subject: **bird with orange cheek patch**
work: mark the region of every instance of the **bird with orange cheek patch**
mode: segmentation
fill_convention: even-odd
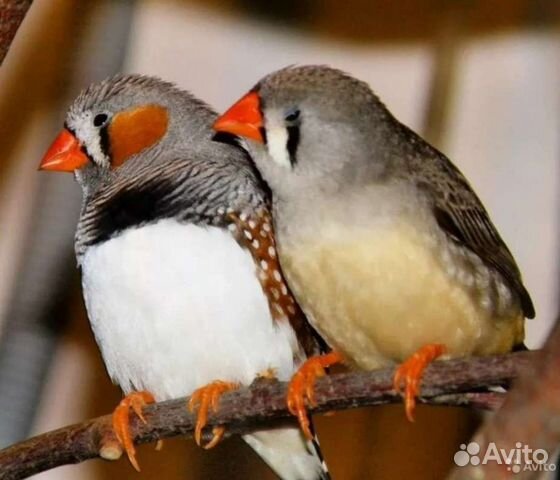
[[[362,369],[375,369],[404,361],[395,373],[394,388],[403,391],[408,419],[412,419],[422,374],[427,364],[442,355],[453,357],[504,353],[523,345],[525,317],[532,318],[536,314],[514,259],[467,180],[447,158],[391,115],[367,84],[326,66],[305,66],[282,69],[267,76],[216,121],[214,129],[243,137],[247,149],[272,191],[274,220],[280,261],[289,285],[309,320],[335,351],[309,360],[293,378],[287,403],[309,435],[305,402],[312,399],[314,378],[331,364],[341,361]]]
[[[232,143],[217,140],[211,126],[217,114],[194,96],[158,79],[134,75],[117,76],[87,88],[69,108],[64,129],[45,154],[40,169],[73,172],[83,191],[83,204],[75,238],[75,250],[82,273],[83,292],[89,319],[109,374],[126,395],[113,414],[113,426],[134,467],[139,469],[129,429],[129,411],[143,419],[142,409],[147,403],[191,395],[189,407],[199,415],[194,436],[199,445],[208,414],[217,408],[220,395],[270,372],[280,380],[288,380],[307,357],[320,351],[318,340],[291,296],[278,265],[267,194],[244,151]],[[316,480],[329,478],[317,441],[307,441],[295,425],[247,435],[243,437],[283,480]],[[222,438],[224,428],[215,426],[213,439],[204,447],[211,448]]]

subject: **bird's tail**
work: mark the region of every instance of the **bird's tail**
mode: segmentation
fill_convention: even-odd
[[[271,430],[256,432],[242,437],[276,473],[283,480],[332,480],[323,457],[317,437],[313,431],[314,438],[310,442],[305,438],[298,426],[294,422],[294,426],[284,427]]]

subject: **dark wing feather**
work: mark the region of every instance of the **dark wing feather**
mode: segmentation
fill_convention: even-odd
[[[524,315],[528,318],[532,318],[536,315],[530,295],[523,284],[520,272],[511,253],[496,229],[483,205],[459,170],[443,155],[433,149],[431,157],[422,159],[422,165],[418,164],[411,170],[422,173],[417,175],[417,186],[423,190],[432,198],[435,217],[440,227],[455,241],[466,247],[479,256],[485,264],[499,272],[505,281],[518,296]]]

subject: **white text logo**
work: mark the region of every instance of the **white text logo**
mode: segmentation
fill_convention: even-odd
[[[480,444],[474,442],[467,444],[461,444],[459,449],[454,456],[454,461],[456,465],[460,467],[470,465],[476,466],[481,464],[485,465],[492,462],[499,464],[507,465],[507,469],[515,473],[523,471],[554,471],[557,466],[553,463],[548,464],[548,454],[546,450],[542,449],[532,449],[527,445],[517,442],[514,449],[509,449],[498,448],[494,442],[489,443],[485,451],[481,452]]]

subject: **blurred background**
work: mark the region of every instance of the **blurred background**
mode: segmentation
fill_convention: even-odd
[[[120,391],[108,381],[84,313],[73,247],[73,234],[80,205],[80,192],[71,175],[54,175],[35,171],[43,152],[61,127],[66,108],[83,86],[120,71],[152,74],[176,82],[222,111],[267,72],[293,63],[328,63],[367,81],[399,119],[427,137],[462,169],[478,192],[517,259],[537,308],[537,319],[527,323],[528,346],[536,349],[543,341],[558,311],[558,271],[560,114],[560,2],[556,0],[346,0],[268,0],[199,0],[35,0],[0,71],[0,447],[31,435],[112,411],[120,398]],[[419,408],[416,424],[406,423],[401,405],[340,413],[316,419],[325,455],[335,479],[442,478],[451,465],[453,454],[477,426],[474,412],[448,408]],[[153,446],[140,447],[141,476],[124,460],[112,464],[98,461],[62,468],[34,477],[43,480],[170,479],[275,478],[250,449],[235,438],[208,452],[195,448],[192,440],[168,440],[162,452],[153,452]]]

